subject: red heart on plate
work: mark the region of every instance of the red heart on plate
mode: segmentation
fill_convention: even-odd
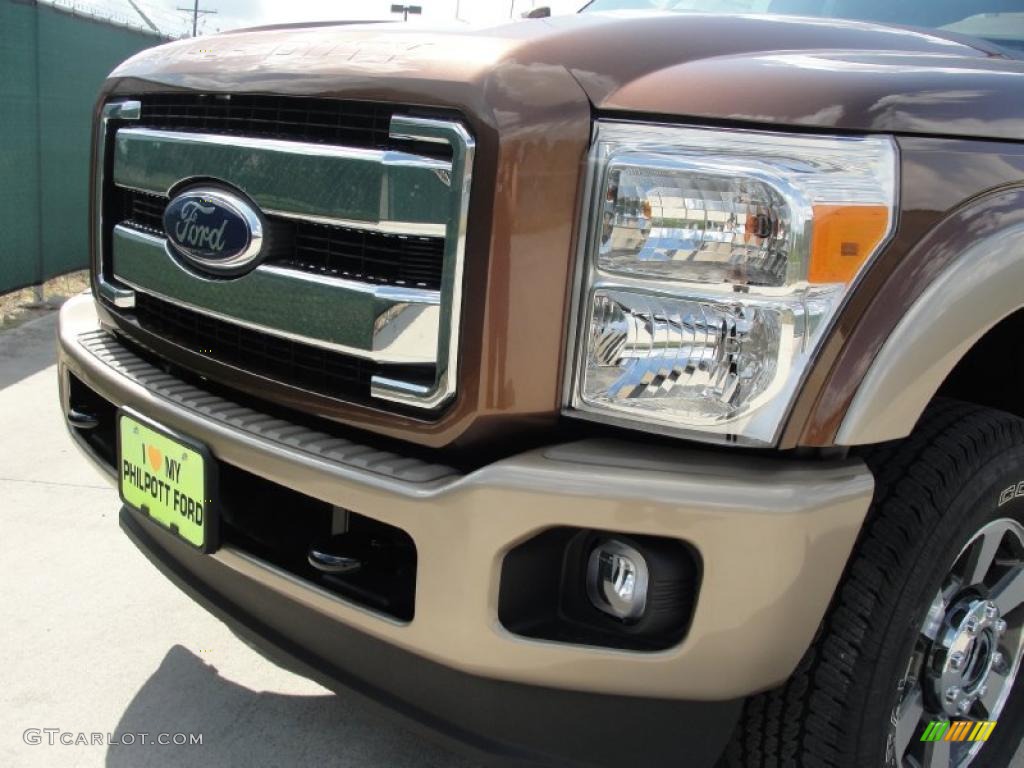
[[[163,464],[163,459],[162,452],[157,448],[151,445],[147,445],[147,453],[150,464],[154,472],[158,472]]]

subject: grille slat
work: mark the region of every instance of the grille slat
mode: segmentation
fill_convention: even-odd
[[[390,138],[390,120],[393,115],[413,113],[412,108],[371,102],[325,100],[309,97],[254,95],[174,94],[152,94],[143,99],[140,125],[155,127],[327,143],[376,149],[394,148],[396,142]],[[417,153],[450,159],[450,149],[443,145],[415,142],[401,142],[404,147],[415,144]],[[431,110],[431,116],[448,117],[452,115],[439,110]]]
[[[270,263],[299,270],[380,284],[397,285],[436,290],[440,288],[444,255],[444,239],[428,238],[384,234],[273,217],[267,217],[277,225],[277,230],[288,243],[287,247],[278,249]],[[163,235],[163,213],[167,203],[166,198],[134,190],[118,188],[116,192],[121,223],[149,232]]]
[[[136,297],[135,320],[143,329],[172,343],[220,362],[306,390],[334,398],[341,397],[359,402],[368,402],[369,380],[375,375],[431,380],[434,367],[427,365],[384,365],[353,357],[339,355],[330,351],[269,335],[205,315],[141,292]]]

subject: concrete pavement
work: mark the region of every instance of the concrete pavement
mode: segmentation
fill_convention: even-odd
[[[143,768],[154,766],[350,766],[371,767],[435,766],[469,768],[471,763],[407,730],[356,695],[337,696],[310,681],[277,668],[237,640],[226,627],[189,600],[160,575],[117,528],[117,493],[93,471],[67,438],[58,405],[54,354],[55,314],[0,334],[0,642],[5,657],[0,665],[0,766],[97,766]],[[39,735],[42,744],[25,744],[25,730],[53,728],[72,734],[119,734],[202,733],[202,745],[135,745],[49,745],[46,732]]]

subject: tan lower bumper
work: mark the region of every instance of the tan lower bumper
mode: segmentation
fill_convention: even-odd
[[[212,557],[264,586],[374,637],[456,669],[481,676],[584,691],[698,700],[728,700],[771,687],[788,678],[810,643],[836,587],[868,508],[873,488],[872,476],[861,461],[803,463],[734,453],[655,447],[622,441],[592,440],[547,447],[502,460],[467,475],[431,483],[410,483],[325,460],[281,442],[254,437],[166,399],[99,359],[80,343],[79,337],[100,327],[91,296],[70,300],[61,313],[60,339],[61,376],[68,369],[114,405],[132,407],[158,421],[206,443],[217,458],[304,493],[404,529],[414,539],[419,555],[415,618],[405,625],[369,612],[237,550],[225,547]],[[638,652],[591,648],[522,638],[504,630],[496,615],[502,557],[512,547],[544,529],[559,525],[676,537],[690,542],[702,554],[703,580],[691,631],[680,645],[662,652]]]

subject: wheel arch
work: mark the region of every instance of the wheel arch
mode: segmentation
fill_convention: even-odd
[[[835,436],[835,444],[845,446],[868,445],[908,436],[927,406],[938,393],[997,407],[1007,398],[995,390],[985,391],[995,382],[977,381],[971,367],[995,345],[992,340],[1004,340],[1018,328],[1024,335],[1024,190],[1014,189],[988,197],[987,202],[1009,195],[1016,205],[1012,212],[978,204],[976,216],[964,211],[945,221],[976,235],[972,242],[944,266],[904,314],[875,357],[860,384]],[[1020,382],[1024,383],[1024,366],[1020,366]]]

